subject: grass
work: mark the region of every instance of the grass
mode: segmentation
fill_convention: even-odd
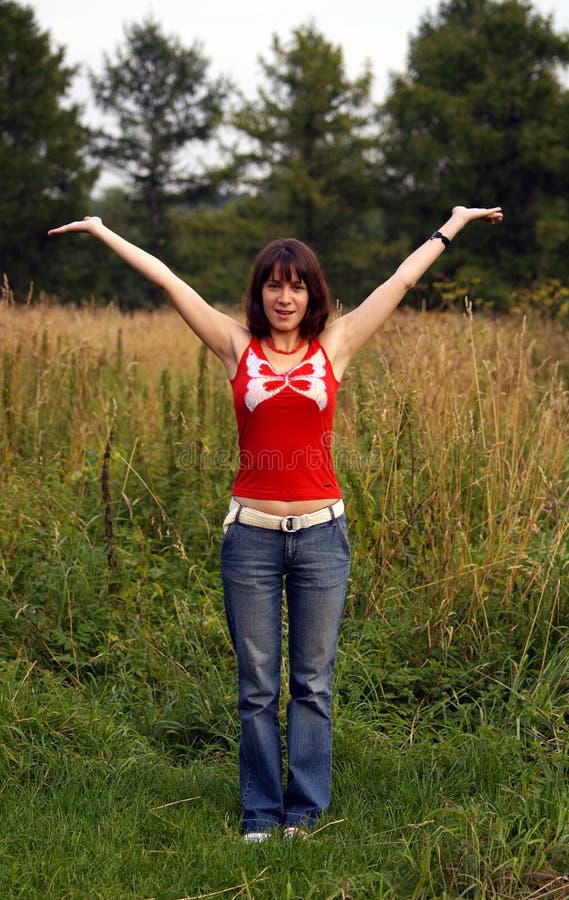
[[[156,717],[162,712],[150,699],[142,711],[140,698],[133,698],[128,678],[96,679],[72,690],[61,676],[44,674],[32,687],[32,676],[15,663],[5,671],[3,721],[8,721],[9,763],[3,777],[2,897],[182,897],[212,894],[261,897],[538,897],[542,888],[566,890],[567,829],[566,760],[508,726],[507,718],[473,729],[466,720],[433,727],[432,714],[410,727],[386,715],[380,731],[341,705],[337,712],[334,803],[318,834],[307,842],[286,842],[277,835],[266,845],[246,848],[239,840],[235,761],[235,723],[231,724],[227,751],[198,752],[156,737]]]
[[[567,332],[553,323],[400,313],[348,372],[340,395],[334,451],[348,506],[354,562],[336,669],[334,801],[316,836],[305,842],[274,839],[260,846],[240,843],[234,661],[225,626],[217,567],[218,537],[235,467],[235,436],[228,388],[218,366],[170,311],[123,316],[114,310],[0,306],[0,499],[0,808],[0,897],[151,898],[215,897],[424,900],[428,898],[569,898],[567,699],[569,691],[567,618],[569,586],[568,517],[569,422]]]

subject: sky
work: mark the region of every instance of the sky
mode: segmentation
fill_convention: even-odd
[[[23,0],[24,4],[32,7],[39,26],[51,34],[53,48],[62,46],[66,49],[65,63],[80,66],[70,98],[84,106],[84,120],[91,125],[99,123],[98,115],[91,102],[87,74],[88,70],[101,73],[105,53],[114,58],[116,47],[124,41],[124,26],[152,17],[159,22],[167,35],[176,35],[183,45],[190,46],[197,40],[210,64],[209,75],[228,75],[248,98],[256,96],[256,87],[263,81],[258,59],[260,55],[269,58],[272,36],[276,33],[286,42],[295,28],[313,21],[329,42],[342,47],[348,77],[355,79],[363,70],[366,60],[370,62],[374,78],[373,97],[380,102],[389,87],[389,73],[405,71],[409,36],[416,33],[421,19],[429,11],[436,11],[440,3],[427,0],[343,0],[311,0],[288,0],[278,3],[261,0],[219,0],[215,2],[179,0],[88,0]],[[534,0],[532,5],[536,12],[552,16],[555,31],[569,31],[569,0]]]

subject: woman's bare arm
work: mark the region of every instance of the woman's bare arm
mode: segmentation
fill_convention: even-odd
[[[232,318],[210,306],[204,299],[157,258],[121,237],[105,226],[99,217],[86,217],[81,221],[74,222],[48,231],[52,236],[75,232],[91,234],[105,244],[122,259],[149,281],[163,290],[182,317],[199,338],[221,359],[230,374],[234,373],[238,361],[248,341],[248,333],[245,327]]]
[[[340,377],[351,358],[383,325],[409,290],[445,250],[446,244],[438,237],[429,239],[405,259],[391,277],[375,289],[358,307],[333,322],[323,333],[321,340],[333,364],[336,375]],[[488,208],[469,208],[458,206],[453,209],[451,216],[437,231],[450,242],[467,223],[477,220],[485,220],[494,224],[502,221],[503,215],[500,207]]]

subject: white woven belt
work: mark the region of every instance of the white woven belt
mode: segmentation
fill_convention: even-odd
[[[229,511],[223,523],[223,531],[226,532],[231,524],[237,520],[241,523],[258,527],[289,532],[293,532],[326,522],[343,514],[344,510],[343,500],[339,500],[330,506],[319,509],[313,512],[297,516],[288,516],[282,517],[266,513],[247,507],[242,506],[232,498],[229,507]]]

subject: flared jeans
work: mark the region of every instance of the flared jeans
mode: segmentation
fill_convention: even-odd
[[[311,824],[330,803],[332,747],[331,722],[331,690],[339,626],[351,562],[344,514],[323,523],[291,532],[270,529],[233,522],[222,539],[221,568],[228,625],[238,662],[238,705],[240,724],[239,778],[244,831],[259,831],[280,825]],[[286,723],[287,775],[283,786],[281,732],[279,718],[282,655],[283,589],[286,596],[288,623],[289,692]]]

